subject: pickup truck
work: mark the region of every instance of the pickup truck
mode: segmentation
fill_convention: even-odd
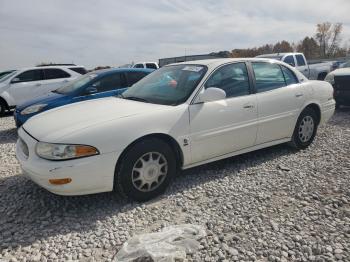
[[[274,54],[266,54],[257,56],[257,57],[262,58],[266,58],[275,59],[286,63],[294,67],[308,78],[308,79],[313,80],[324,80],[324,79],[328,73],[332,71],[333,66],[332,62],[327,62],[312,64],[308,64],[308,63],[303,53],[276,53]]]

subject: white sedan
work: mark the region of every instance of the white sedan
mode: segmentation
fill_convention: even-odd
[[[185,169],[206,163],[274,145],[289,142],[300,150],[308,147],[314,139],[318,126],[324,123],[333,115],[335,108],[332,86],[326,82],[307,80],[301,73],[284,63],[272,60],[254,58],[256,59],[218,59],[182,63],[166,66],[152,73],[131,87],[120,97],[105,98],[73,104],[45,112],[30,119],[18,132],[19,136],[16,153],[25,175],[41,186],[54,193],[62,195],[81,195],[116,190],[130,198],[140,201],[148,200],[162,193],[166,188],[179,169]]]

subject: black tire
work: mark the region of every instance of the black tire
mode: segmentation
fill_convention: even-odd
[[[317,78],[317,80],[323,81],[325,78],[327,74],[325,71],[324,73],[320,73]]]
[[[292,140],[291,142],[292,146],[298,149],[304,149],[308,147],[313,141],[316,135],[319,121],[318,117],[315,111],[311,108],[307,108],[303,110],[298,119],[294,130]],[[309,136],[303,136],[303,135],[299,133],[302,129],[304,124],[306,119],[310,119],[311,118],[313,122],[313,127],[312,134]]]
[[[4,116],[7,108],[7,104],[2,100],[0,98],[0,117]]]
[[[150,138],[141,141],[132,146],[122,157],[120,163],[116,169],[114,179],[114,187],[121,195],[137,201],[147,201],[163,193],[177,172],[175,155],[171,147],[165,142],[156,138]],[[147,161],[147,155],[153,152],[157,157],[157,154],[163,156],[167,163],[166,174],[163,178],[157,177],[161,181],[157,187],[155,187],[157,182],[151,183],[147,183],[147,187],[139,189],[137,186],[142,187],[134,179],[144,176],[137,172],[134,169],[140,161],[141,157],[145,156],[145,160]],[[152,169],[147,172],[142,173],[147,175],[159,172]],[[142,166],[145,164],[141,160]],[[141,190],[151,190],[146,192]],[[164,167],[160,168],[155,170],[160,170]],[[151,189],[153,185],[155,188]],[[162,172],[166,172],[163,169]]]

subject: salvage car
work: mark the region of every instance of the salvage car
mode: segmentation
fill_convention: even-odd
[[[108,69],[95,71],[80,77],[66,85],[54,90],[45,96],[35,99],[21,105],[17,106],[14,113],[14,117],[17,128],[27,121],[30,118],[39,113],[61,106],[82,101],[118,95],[125,91],[127,87],[131,86],[138,81],[155,70],[147,69],[139,69],[127,68],[121,69],[117,69]]]
[[[0,116],[4,114],[6,110],[9,110],[20,104],[24,103],[37,97],[44,95],[70,81],[82,75],[72,69],[76,66],[46,66],[44,67],[34,67],[21,69],[11,73],[0,80]]]
[[[336,106],[339,107],[342,105],[345,105],[350,106],[350,68],[343,68],[337,69],[331,72],[326,76],[325,81],[329,82],[333,87],[334,89],[334,97],[336,102]]]
[[[306,148],[313,142],[319,125],[324,123],[333,115],[335,108],[332,85],[324,81],[310,81],[293,67],[279,61],[253,58],[254,59],[215,59],[167,65],[147,76],[131,87],[120,96],[87,101],[73,104],[48,111],[31,118],[17,131],[19,136],[16,147],[16,154],[25,175],[41,186],[54,193],[62,195],[80,195],[117,190],[123,195],[138,201],[144,201],[155,197],[165,190],[178,171],[236,155],[287,142],[300,149]]]
[[[350,68],[350,61],[348,61],[343,63],[338,67],[341,68]]]

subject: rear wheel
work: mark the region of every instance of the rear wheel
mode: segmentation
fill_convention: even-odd
[[[5,112],[7,108],[7,107],[6,103],[2,100],[0,98],[0,116],[4,116]]]
[[[146,201],[155,197],[163,193],[176,173],[176,159],[172,149],[168,144],[161,140],[154,138],[150,138],[139,142],[132,146],[123,156],[119,165],[116,170],[114,182],[114,187],[123,195],[137,201]]]
[[[318,119],[317,115],[314,110],[310,108],[306,108],[300,115],[296,124],[292,139],[292,145],[297,148],[300,149],[304,149],[308,147],[313,141],[317,132],[318,123]]]

